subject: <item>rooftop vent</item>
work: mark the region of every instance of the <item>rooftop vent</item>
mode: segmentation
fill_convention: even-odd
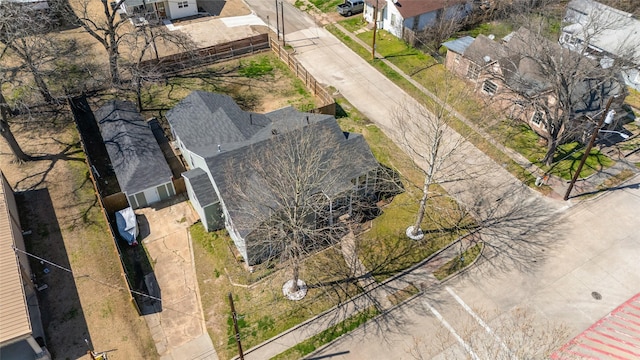
[[[489,34],[487,37],[491,40],[494,40],[495,39],[495,35],[493,34]]]
[[[490,56],[487,55],[483,57],[483,60],[488,63],[488,62],[492,61],[491,60]]]

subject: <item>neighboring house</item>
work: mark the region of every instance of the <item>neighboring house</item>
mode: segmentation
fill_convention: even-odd
[[[621,11],[592,0],[571,0],[568,5],[564,22],[571,24],[563,27],[559,41],[563,46],[572,50],[582,52],[587,56],[599,60],[603,67],[621,65],[623,76],[627,85],[640,91],[640,20],[634,18],[632,14]]]
[[[525,122],[535,131],[544,136],[547,132],[543,108],[555,108],[559,109],[548,78],[540,68],[538,63],[525,54],[524,48],[530,53],[529,45],[534,43],[534,34],[524,27],[506,36],[502,42],[495,41],[492,36],[477,35],[476,39],[468,36],[442,43],[448,49],[444,65],[456,75],[474,83],[475,91],[485,96],[491,97],[492,106],[501,110],[508,109],[508,116]],[[607,80],[600,82],[596,79],[586,78],[581,82],[576,82],[572,95],[573,112],[570,116],[571,121],[582,121],[585,117],[592,118],[601,112],[609,97],[625,93],[621,81]],[[546,52],[559,57],[566,56],[569,51],[550,41],[542,40],[548,42],[545,46]],[[597,69],[597,64],[586,59],[580,64]],[[575,133],[576,139],[581,139],[583,133]],[[616,103],[621,103],[624,97],[620,97]]]
[[[132,102],[116,100],[111,100],[96,111],[95,116],[113,168],[121,190],[126,195],[128,202],[132,208],[145,207],[175,195],[175,189],[172,181],[173,175],[160,148],[150,128]]]
[[[334,219],[353,210],[351,206],[356,194],[363,198],[375,191],[375,179],[373,173],[378,171],[378,164],[363,137],[358,134],[343,133],[333,116],[300,112],[290,107],[263,114],[244,112],[229,96],[195,90],[166,114],[177,147],[191,169],[183,174],[189,197],[207,230],[226,228],[243,258],[251,266],[263,260],[260,248],[252,241],[252,237],[258,237],[257,227],[267,221],[270,214],[266,211],[263,217],[248,214],[238,210],[243,208],[244,201],[233,187],[239,184],[262,184],[266,181],[238,164],[250,160],[252,155],[266,152],[284,138],[298,134],[302,128],[311,129],[311,134],[329,134],[316,146],[333,149],[334,156],[351,162],[346,171],[337,175],[340,185],[324,194],[337,204],[349,205],[329,209],[329,216]],[[265,157],[262,161],[270,161],[270,157]]]
[[[25,244],[19,219],[16,201],[13,192],[4,175],[0,171],[0,358],[16,360],[27,359],[51,359],[49,352],[44,346],[43,338],[44,334],[41,321],[36,290],[31,279],[32,275],[27,256],[23,253],[14,250],[14,246],[18,250],[25,251]]]
[[[436,24],[441,18],[450,19],[466,17],[471,12],[472,8],[471,2],[467,0],[366,0],[364,12],[363,16],[367,22],[373,23],[374,15],[374,8],[378,8],[377,25],[379,29],[383,29],[397,37],[403,39],[412,38],[418,32]]]
[[[121,10],[131,17],[134,24],[146,24],[146,21],[153,20],[171,20],[198,15],[198,8],[196,0],[182,0],[178,1],[168,0],[124,0],[120,6]]]

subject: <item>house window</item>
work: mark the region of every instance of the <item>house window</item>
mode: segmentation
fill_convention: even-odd
[[[395,27],[396,25],[396,14],[391,14],[391,26]]]
[[[537,126],[541,126],[541,124],[544,119],[544,113],[540,111],[535,111],[532,117],[531,122]]]
[[[178,8],[187,8],[188,6],[188,1],[180,1],[182,2],[178,2]]]
[[[459,63],[460,61],[460,54],[455,53],[454,58],[455,63]]]
[[[473,80],[477,80],[479,74],[480,68],[477,64],[473,63],[470,63],[468,68],[467,77]]]
[[[494,82],[487,80],[486,79],[483,83],[483,85],[482,90],[488,94],[491,95],[495,95],[495,94],[497,90],[497,86]]]

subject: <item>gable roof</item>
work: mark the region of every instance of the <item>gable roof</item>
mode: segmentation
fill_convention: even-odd
[[[16,204],[13,191],[0,170],[0,277],[1,281],[0,292],[0,348],[4,343],[8,343],[32,333],[31,325],[22,280],[19,261],[13,246],[20,248],[23,242],[21,228],[19,223]]]
[[[438,10],[457,5],[466,3],[468,0],[398,0],[393,4],[401,15],[402,15],[403,19],[408,19],[423,14],[429,13]]]
[[[170,181],[172,177],[172,173],[157,142],[153,133],[132,102],[117,100],[111,100],[95,112],[95,117],[99,125],[100,131],[121,189],[126,194],[131,195],[152,187],[155,187]]]
[[[181,175],[186,178],[191,185],[192,188],[197,201],[202,208],[218,202],[218,198],[208,175],[202,168],[196,168],[185,172]]]
[[[212,147],[221,144],[241,142],[248,140],[271,122],[265,115],[252,113],[243,111],[230,96],[200,91],[193,91],[165,115],[174,132],[180,139],[186,148],[197,153],[207,152]]]
[[[565,20],[573,24],[564,27],[563,31],[570,33],[582,40],[588,38],[589,44],[617,56],[630,60],[640,65],[640,20],[634,18],[632,14],[614,8],[592,0],[572,0],[568,5]]]
[[[270,148],[277,147],[288,138],[304,133],[313,141],[322,152],[322,156],[330,156],[334,159],[343,159],[346,165],[329,171],[337,171],[338,180],[331,183],[331,188],[319,189],[318,192],[324,191],[327,196],[332,197],[353,187],[351,180],[375,168],[378,164],[364,138],[358,134],[343,133],[334,117],[328,116],[318,121],[300,126],[283,134],[274,135],[256,142],[228,151],[223,151],[213,156],[206,158],[207,165],[213,177],[218,191],[240,236],[245,237],[270,216],[269,212],[265,210],[262,217],[242,211],[249,207],[233,187],[239,185],[253,184],[257,187],[268,189],[268,181],[262,178],[248,166],[237,166],[242,162],[255,157],[259,154],[268,152]],[[271,156],[260,158],[260,162],[282,161]],[[265,191],[263,203],[269,202],[269,194]],[[233,171],[233,185],[230,181],[229,171]],[[323,163],[332,163],[333,160],[326,159]]]

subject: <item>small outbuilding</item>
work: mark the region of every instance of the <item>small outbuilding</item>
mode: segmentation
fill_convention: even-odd
[[[135,104],[129,101],[111,100],[96,111],[95,116],[114,171],[122,192],[126,195],[129,205],[134,209],[148,206],[176,195],[172,180],[173,176],[161,149],[155,138],[151,129],[136,108]]]

